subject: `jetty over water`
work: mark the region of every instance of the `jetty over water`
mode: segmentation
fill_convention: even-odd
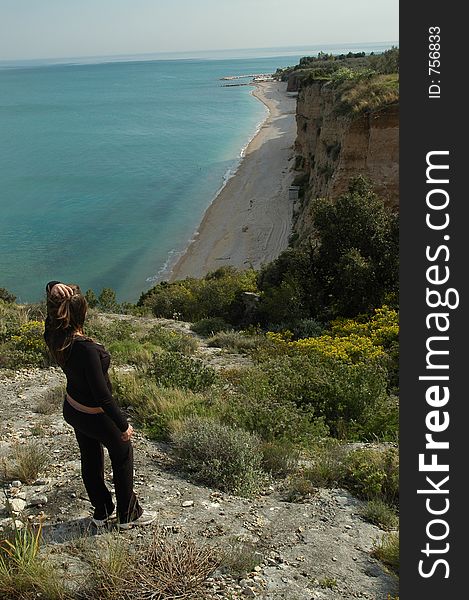
[[[250,75],[242,75],[228,76],[220,78],[220,80],[225,81],[234,81],[234,83],[230,83],[222,84],[222,87],[227,87],[248,86],[258,82],[274,81],[273,74],[252,74]],[[239,80],[246,79],[251,78],[251,82],[239,82]]]
[[[241,75],[227,76],[220,78],[220,80],[225,81],[235,80],[249,78],[255,79],[260,78],[269,78],[264,80],[271,80],[273,75],[269,74],[243,74]]]

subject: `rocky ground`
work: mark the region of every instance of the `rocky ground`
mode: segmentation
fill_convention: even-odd
[[[225,549],[240,543],[256,548],[259,563],[252,572],[239,577],[219,569],[208,582],[212,599],[259,598],[272,600],[353,599],[383,600],[397,595],[397,581],[370,553],[374,541],[384,533],[358,516],[361,502],[342,489],[319,489],[300,502],[288,502],[281,484],[273,485],[256,499],[245,499],[193,484],[174,468],[169,446],[152,441],[137,431],[134,436],[136,478],[134,487],[144,507],[158,512],[158,524],[172,535],[187,534],[201,542],[213,543]],[[4,484],[0,499],[0,532],[11,524],[11,510],[16,517],[36,522],[42,516],[45,545],[63,558],[62,568],[74,560],[68,552],[69,544],[79,537],[100,535],[90,523],[91,508],[81,480],[78,450],[72,430],[62,419],[60,406],[53,414],[46,415],[35,412],[38,403],[47,392],[65,382],[64,376],[58,368],[44,370],[34,369],[0,375],[0,460],[16,445],[33,439],[45,447],[50,460],[40,477],[31,486],[19,481]],[[220,368],[231,365],[233,360],[212,349],[202,348],[201,352]],[[131,543],[151,534],[151,527],[119,533]],[[112,489],[110,465],[106,463],[108,482]],[[179,329],[186,326],[166,323]]]

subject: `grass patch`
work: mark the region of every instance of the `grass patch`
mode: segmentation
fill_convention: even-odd
[[[346,471],[344,462],[346,455],[346,451],[343,445],[332,440],[328,440],[320,444],[315,445],[310,452],[312,458],[312,462],[303,472],[304,476],[314,485],[318,487],[335,487],[342,484]]]
[[[62,406],[66,389],[64,385],[60,385],[53,388],[49,390],[40,398],[35,407],[35,412],[41,414],[45,415],[49,415],[57,412]]]
[[[41,443],[35,442],[28,442],[24,444],[16,444],[8,455],[2,459],[2,463],[3,479],[7,481],[15,480],[19,480],[24,483],[31,483],[36,480],[38,476],[46,467],[49,463],[49,457]]]
[[[169,439],[170,433],[182,419],[195,415],[210,417],[214,415],[214,410],[204,395],[180,388],[162,388],[154,381],[148,379],[140,373],[123,373],[113,372],[113,386],[114,394],[121,405],[132,408],[132,413],[137,423],[145,429],[145,433],[155,439]]]
[[[269,341],[265,336],[259,335],[247,335],[241,332],[232,330],[230,331],[223,331],[215,335],[208,339],[207,344],[210,347],[214,347],[221,348],[230,352],[237,353],[244,353],[256,350],[263,346],[270,345]]]
[[[45,556],[39,556],[41,537],[41,525],[35,531],[30,525],[26,525],[21,528],[15,526],[11,534],[0,542],[0,597],[5,600],[24,600],[41,597],[50,600],[64,600],[69,597],[64,588],[62,581],[54,568],[52,568]]]
[[[290,478],[287,484],[285,495],[285,501],[290,502],[303,502],[308,500],[317,493],[317,489],[308,478],[299,473],[297,473]]]
[[[262,464],[263,469],[274,477],[279,478],[285,477],[295,471],[298,465],[298,461],[300,456],[300,452],[298,448],[294,446],[291,442],[286,441],[274,442],[264,442],[262,445],[262,451],[263,455]]]
[[[324,589],[334,589],[338,584],[337,580],[334,578],[329,577],[325,577],[318,581],[319,586]]]
[[[341,93],[339,106],[338,110],[343,114],[350,114],[355,115],[376,110],[393,104],[397,104],[399,100],[399,82],[398,73],[392,74],[381,74],[370,77],[357,80],[352,79],[343,84],[340,88]]]
[[[193,336],[166,329],[160,325],[155,325],[148,331],[142,339],[143,342],[149,342],[156,345],[169,352],[178,352],[182,354],[189,355],[193,354],[198,349],[198,342]]]
[[[184,598],[203,598],[206,587],[206,580],[220,564],[218,553],[215,549],[207,545],[202,545],[187,537],[173,539],[162,529],[156,528],[151,539],[132,546],[122,542],[122,536],[112,536],[107,539],[103,548],[96,550],[95,545],[89,545],[85,553],[85,558],[92,567],[93,576],[87,591],[81,596],[90,599],[115,600],[135,598],[153,598],[157,599]]]
[[[399,573],[400,562],[399,547],[399,532],[391,532],[384,535],[380,540],[376,542],[372,551],[372,556],[376,557],[383,563],[388,566],[391,570],[397,574]]]
[[[362,509],[361,514],[363,518],[373,524],[374,524],[387,531],[394,529],[398,526],[399,520],[395,510],[383,501],[378,499],[374,499],[367,502],[366,506]]]
[[[264,558],[263,554],[257,550],[255,544],[236,540],[220,549],[221,557],[221,561],[220,570],[227,572],[236,577],[241,578],[254,571],[255,567],[261,564]]]

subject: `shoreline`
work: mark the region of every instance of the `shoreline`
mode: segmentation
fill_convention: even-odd
[[[230,265],[241,269],[250,267],[259,268],[262,264],[273,260],[288,244],[292,220],[292,203],[288,198],[288,191],[292,178],[290,163],[293,153],[293,145],[296,138],[296,99],[286,95],[286,82],[255,82],[252,94],[269,109],[265,119],[260,123],[252,138],[241,151],[239,164],[234,172],[224,183],[205,212],[201,222],[184,252],[168,270],[168,278],[171,282],[188,277],[201,277],[221,266]]]

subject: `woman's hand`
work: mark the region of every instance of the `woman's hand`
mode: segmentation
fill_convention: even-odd
[[[121,439],[125,442],[129,441],[134,431],[132,426],[129,423],[128,429],[124,432],[121,435]]]
[[[73,289],[65,284],[57,283],[50,289],[50,293],[51,297],[59,299],[65,299],[71,297],[73,294]]]

